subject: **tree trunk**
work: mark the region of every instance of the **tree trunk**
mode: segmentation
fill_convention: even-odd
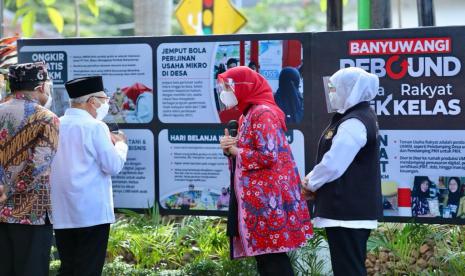
[[[432,0],[417,0],[417,4],[418,16],[419,26],[435,26],[435,20],[434,1]]]
[[[342,30],[343,24],[343,13],[342,0],[327,0],[327,9],[326,13],[327,23],[327,31],[331,31]]]
[[[134,10],[135,32],[135,36],[145,36],[149,35],[153,36],[170,35],[171,31],[172,5],[173,6],[172,0],[133,0]]]
[[[80,36],[80,6],[79,4],[80,0],[74,0],[75,10],[75,36],[78,37]]]
[[[391,0],[371,0],[371,26],[370,26],[372,29],[391,28]]]

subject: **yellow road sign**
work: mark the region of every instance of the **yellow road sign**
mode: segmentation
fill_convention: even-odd
[[[242,27],[246,24],[247,20],[230,2],[229,0],[182,0],[175,12],[176,17],[181,26],[184,34],[189,35],[218,34],[229,34],[237,32]]]

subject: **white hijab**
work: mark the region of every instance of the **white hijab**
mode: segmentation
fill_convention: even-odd
[[[350,108],[361,102],[373,100],[378,92],[379,84],[379,78],[375,75],[367,72],[362,69],[355,67],[347,67],[339,70],[331,76],[329,80],[336,89],[337,100],[331,102],[331,106],[339,113],[343,114]]]

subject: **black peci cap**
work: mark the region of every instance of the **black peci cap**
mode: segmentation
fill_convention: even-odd
[[[32,90],[38,85],[46,80],[50,80],[45,62],[41,61],[42,62],[16,64],[9,66],[9,72],[8,77],[10,88],[12,92],[22,90]]]
[[[90,94],[104,91],[102,76],[90,76],[88,77],[84,77],[71,80],[65,83],[65,87],[67,91],[70,98],[76,98]]]

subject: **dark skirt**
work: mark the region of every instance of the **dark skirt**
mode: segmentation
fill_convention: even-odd
[[[230,254],[231,260],[233,257],[233,243],[232,241],[233,237],[239,236],[238,223],[238,207],[236,195],[234,187],[234,181],[235,167],[236,163],[235,158],[232,158],[232,166],[230,178],[230,198],[228,212],[227,230],[226,234],[230,237]]]

